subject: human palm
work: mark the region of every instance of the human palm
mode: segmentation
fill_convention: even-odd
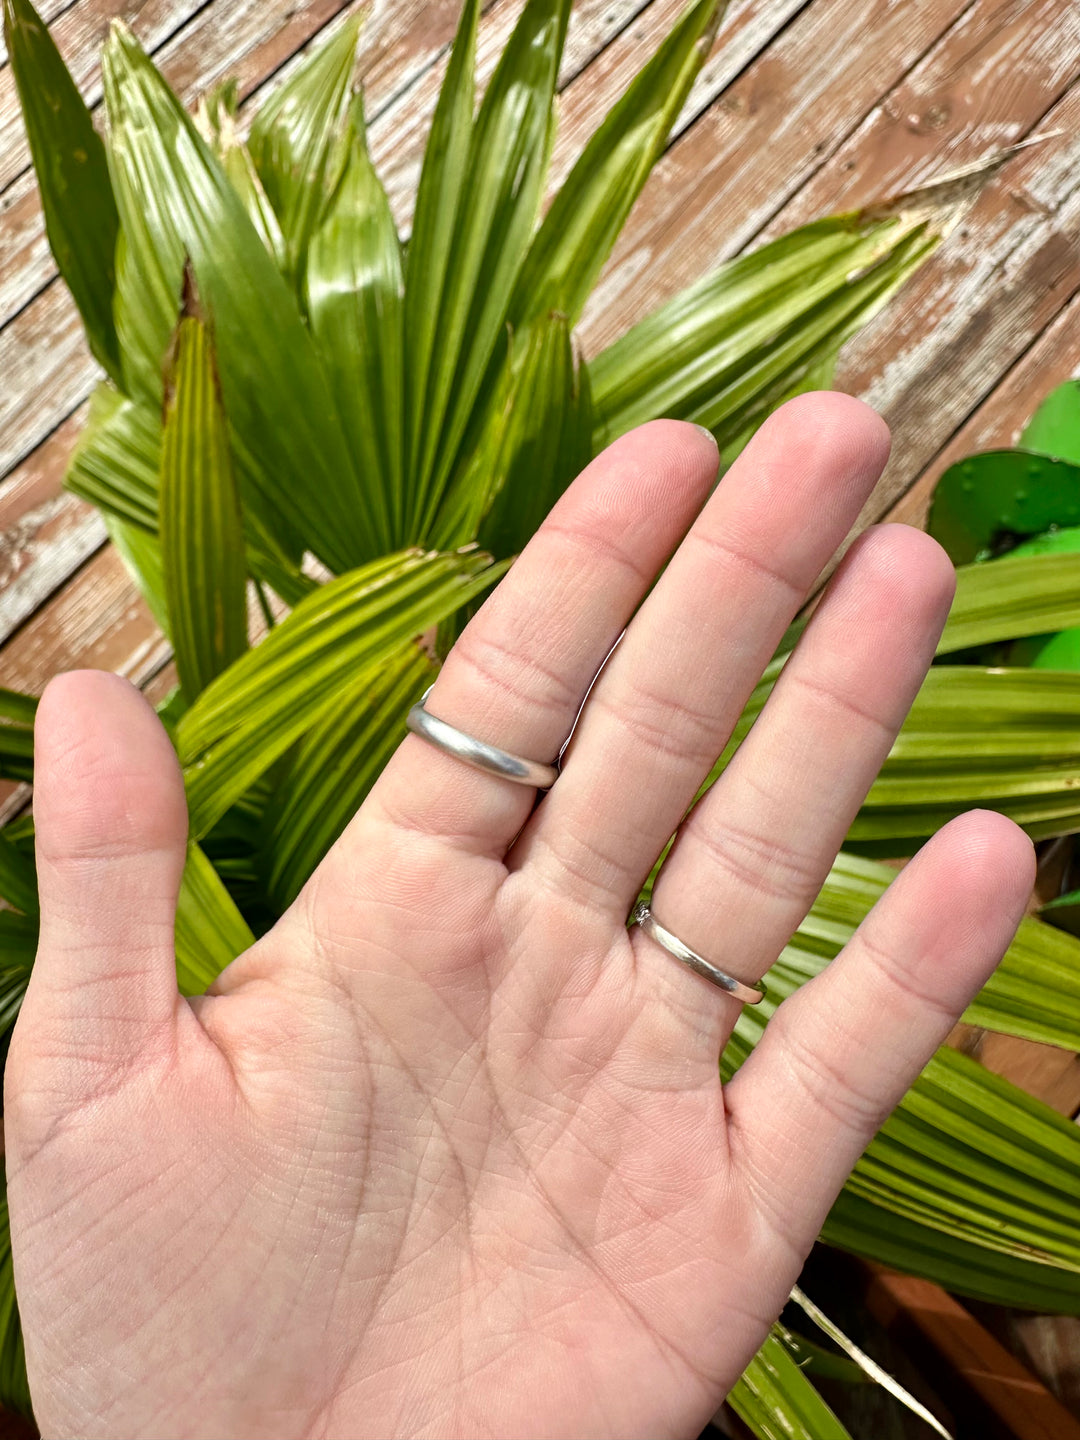
[[[621,439],[576,482],[452,652],[428,701],[431,712],[503,749],[544,760],[556,753],[616,636],[634,619],[588,696],[557,783],[544,800],[409,737],[292,908],[200,998],[176,995],[172,930],[187,827],[181,780],[169,741],[145,700],[118,678],[85,670],[53,680],[39,706],[35,797],[43,938],[6,1071],[6,1136],[13,1246],[35,1412],[46,1436],[695,1435],[758,1347],[851,1164],[1007,945],[1031,885],[1030,844],[1001,816],[956,820],[909,866],[838,961],[781,1007],[751,1059],[723,1090],[716,1061],[739,1007],[625,920],[668,836],[680,828],[653,895],[663,924],[747,983],[765,972],[806,911],[927,667],[951,594],[951,566],[926,536],[895,526],[854,545],[760,719],[719,782],[678,828],[782,632],[873,486],[888,447],[883,425],[867,409],[839,396],[808,396],[773,417],[711,496],[716,449],[692,427],[662,421]]]

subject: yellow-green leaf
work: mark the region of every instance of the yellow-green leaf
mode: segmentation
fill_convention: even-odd
[[[318,45],[259,108],[251,127],[248,148],[263,189],[280,223],[287,273],[299,282],[309,239],[324,205],[327,174],[334,138],[346,111],[362,14],[355,14],[326,42]]]
[[[441,621],[495,582],[503,570],[483,554],[406,552],[390,555],[324,585],[300,602],[290,616],[214,681],[178,722],[177,743],[185,774],[193,835],[201,836],[290,745],[315,726],[356,674],[385,663],[407,642]]]
[[[91,350],[114,381],[121,382],[120,352],[112,311],[115,282],[115,255],[119,223],[102,141],[95,131],[90,114],[45,25],[29,0],[3,0],[4,29],[10,65],[14,74],[39,187],[50,248],[81,315]]]
[[[293,296],[273,262],[218,161],[182,106],[129,33],[115,23],[102,61],[109,120],[109,160],[129,252],[147,256],[146,270],[156,265],[175,288],[166,342],[177,320],[183,259],[189,257],[214,340],[224,404],[235,438],[233,450],[247,507],[247,486],[261,505],[264,524],[291,552],[275,521],[296,534],[332,571],[348,570],[379,551],[362,488],[317,356]]]
[[[403,268],[400,244],[386,194],[368,155],[360,100],[351,107],[343,141],[345,155],[338,182],[309,245],[306,270],[306,310],[351,450],[363,479],[380,548],[391,551],[406,543],[403,510],[404,456],[404,402]]]
[[[221,401],[210,334],[198,313],[186,313],[178,326],[171,383],[167,392],[161,457],[160,534],[166,600],[178,673],[186,697],[190,702],[247,647],[246,581],[243,520],[232,470],[227,423]],[[198,304],[189,291],[189,311]]]
[[[509,302],[538,214],[554,132],[553,100],[570,8],[569,0],[528,0],[488,86],[472,131],[460,187],[461,195],[446,261],[448,275],[442,290],[424,404],[421,450],[415,455],[409,483],[414,490],[412,539],[425,544],[480,393],[505,331]],[[410,254],[410,276],[415,274]]]
[[[178,984],[183,994],[201,994],[230,962],[254,943],[254,937],[214,868],[199,845],[191,841],[189,845],[178,902],[175,928]]]
[[[728,1403],[759,1440],[851,1440],[850,1435],[798,1365],[774,1328],[763,1346],[729,1394]]]
[[[355,813],[404,735],[407,711],[434,679],[437,667],[420,646],[410,643],[378,670],[366,670],[344,687],[338,698],[296,748],[286,775],[276,787],[262,819],[266,840],[264,862],[267,892],[279,912],[290,904]]]
[[[406,534],[413,535],[421,506],[419,492],[425,461],[428,392],[438,339],[438,326],[446,284],[450,281],[449,260],[460,204],[468,203],[463,189],[473,123],[475,55],[479,0],[465,0],[427,142],[407,255],[404,306],[404,327],[406,362],[406,467],[410,485],[405,507]]]
[[[575,324],[638,194],[661,153],[713,41],[725,8],[723,0],[695,0],[602,122],[557,195],[530,248],[517,280],[509,314],[515,330],[556,310]]]

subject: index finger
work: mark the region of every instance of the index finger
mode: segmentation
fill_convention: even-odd
[[[447,659],[427,702],[429,713],[485,743],[532,761],[552,762],[570,730],[584,696],[610,648],[701,507],[717,474],[718,454],[713,438],[694,425],[656,420],[612,443],[569,487],[509,572],[462,634]],[[411,832],[425,832],[469,850],[502,857],[536,802],[533,789],[481,772],[410,734],[392,758],[367,801],[367,812]],[[338,844],[349,848],[349,830]]]

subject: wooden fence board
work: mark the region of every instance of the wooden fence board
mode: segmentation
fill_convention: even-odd
[[[946,445],[888,512],[887,520],[924,527],[933,489],[944,470],[956,461],[979,450],[1016,445],[1021,430],[1044,396],[1055,386],[1080,373],[1080,295],[1075,295],[996,387],[953,435]]]
[[[0,396],[0,457],[11,464],[17,444],[29,445],[54,415],[69,415],[85,396],[96,372],[83,344],[76,314],[62,286],[51,286],[0,335],[0,372],[6,364],[27,366],[32,372],[7,403],[22,410],[6,417]],[[657,45],[683,0],[668,0],[654,6],[649,30],[624,0],[622,6],[587,4],[574,10],[575,24],[568,39],[564,75],[581,76],[586,46],[613,39],[599,59],[604,69],[594,78],[595,65],[589,68],[587,85],[571,82],[564,97],[562,147],[555,158],[564,169],[595,123],[597,108],[620,93],[640,63],[644,45]],[[82,510],[67,497],[45,503],[39,483],[23,486],[18,468],[0,488],[0,534],[5,534],[10,570],[18,570],[19,585],[0,612],[1,639],[63,578],[63,558],[39,543],[34,521],[21,502],[28,500],[46,522],[59,547],[65,516],[78,535],[78,545],[66,545],[65,555],[83,556],[88,531]],[[723,87],[785,22],[796,7],[796,0],[754,0],[734,8],[686,114],[710,98],[702,86]],[[435,91],[425,75],[423,86],[409,91],[409,111],[421,117],[412,129],[412,149],[407,149],[397,107],[392,104],[372,121],[373,147],[384,134],[397,161],[398,194],[404,195],[405,171],[410,164],[414,181]],[[515,4],[493,15],[481,75],[489,73],[518,8]],[[45,446],[54,461],[56,490],[71,441],[61,447]],[[39,475],[42,466],[32,451],[25,463]],[[14,481],[17,493],[5,508],[4,493]],[[430,74],[441,75],[440,64]]]

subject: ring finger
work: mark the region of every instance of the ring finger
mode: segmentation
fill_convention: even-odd
[[[797,609],[858,513],[884,466],[889,435],[879,416],[859,402],[839,394],[813,394],[788,403],[765,423],[722,481],[645,603],[588,698],[560,779],[531,820],[510,858],[512,869],[526,868],[549,889],[622,918],[726,743],[748,697]]]
[[[954,591],[953,567],[936,543],[919,531],[893,524],[868,532],[852,547],[753,728],[718,781],[699,802],[682,827],[653,889],[652,908],[663,925],[740,980],[753,985],[768,970],[805,916],[824,881],[854,817],[889,750],[930,663]],[[707,1048],[716,1056],[738,1012],[735,1003],[719,998],[709,1012],[716,1020]],[[672,959],[642,932],[633,936],[640,962],[669,967]],[[737,951],[726,937],[739,936]]]

